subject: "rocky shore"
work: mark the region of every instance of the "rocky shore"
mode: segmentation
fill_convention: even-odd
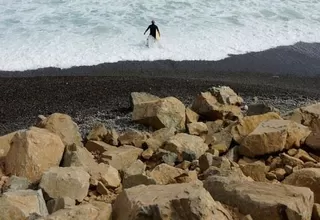
[[[154,87],[148,92],[139,91],[127,93],[133,88],[128,88],[120,97],[128,95],[122,118],[128,121],[120,126],[99,119],[81,130],[77,120],[64,112],[51,109],[51,113],[40,114],[26,127],[0,136],[1,178],[0,219],[35,219],[52,220],[85,219],[89,220],[110,219],[118,220],[141,219],[217,219],[221,220],[244,219],[257,219],[261,220],[278,219],[299,220],[320,219],[320,135],[320,103],[306,98],[294,101],[283,99],[278,104],[275,98],[271,103],[256,96],[245,97],[235,87],[207,85],[213,81],[201,81],[202,88],[195,92],[196,84],[189,83],[185,93],[178,97],[171,96],[166,88],[157,88],[153,78]],[[103,94],[108,105],[108,89],[96,92]],[[50,81],[56,92],[62,92],[54,80]],[[140,84],[143,91],[149,83]],[[38,101],[50,106],[44,98]],[[176,86],[187,82],[179,79]],[[297,94],[301,94],[302,88],[296,88]],[[50,98],[59,102],[58,96]],[[140,83],[135,79],[131,83]],[[29,86],[34,86],[29,79]],[[311,83],[308,91],[312,91]],[[115,106],[119,110],[123,106]],[[281,88],[276,94],[281,94]]]

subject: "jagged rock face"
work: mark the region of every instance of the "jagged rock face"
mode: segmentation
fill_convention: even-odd
[[[278,220],[287,219],[300,219],[302,220],[311,219],[314,195],[311,190],[307,188],[289,186],[289,185],[267,183],[241,180],[230,177],[211,176],[204,182],[204,186],[210,193],[215,200],[234,207],[237,207],[242,214],[250,214],[253,219],[269,220],[270,219]],[[278,207],[284,207],[281,209]]]
[[[15,136],[13,137],[11,147],[6,157],[5,161],[6,169],[6,173],[9,174],[27,178],[33,182],[39,181],[44,171],[54,166],[58,166],[62,158],[65,147],[59,136],[48,131],[47,130],[34,127],[28,130],[17,132]]]
[[[185,120],[186,122],[185,108],[184,104],[179,100],[173,97],[166,97],[168,98],[163,98],[159,100],[155,100],[151,101],[138,103],[134,106],[133,113],[132,117],[133,121],[150,126],[156,129],[167,127],[169,128],[172,127],[180,131],[185,129]]]
[[[186,183],[182,184],[158,185],[142,186],[144,185],[137,186],[129,189],[125,189],[118,197],[114,204],[113,219],[124,220],[143,219],[147,216],[152,219],[175,219],[179,220],[188,219],[191,215],[195,219],[212,219],[231,220],[232,218],[228,211],[224,209],[220,203],[215,202],[206,190],[201,185],[192,183]]]

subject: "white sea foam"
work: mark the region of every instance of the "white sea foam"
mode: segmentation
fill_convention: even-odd
[[[114,62],[122,60],[154,60],[161,59],[184,60],[217,60],[225,58],[230,54],[239,54],[251,51],[258,51],[281,45],[289,45],[299,41],[312,42],[320,42],[320,1],[316,0],[200,0],[58,0],[0,0],[0,70],[21,70],[52,66],[65,68],[70,66],[91,65],[107,62]],[[155,19],[161,31],[160,45],[150,48],[145,47],[147,35],[142,35],[151,19]]]

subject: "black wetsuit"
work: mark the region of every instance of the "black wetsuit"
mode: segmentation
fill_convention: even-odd
[[[146,31],[148,31],[150,28],[150,35],[154,37],[155,39],[156,37],[156,31],[157,29],[159,33],[159,31],[158,27],[154,24],[152,24],[150,25],[149,26]]]

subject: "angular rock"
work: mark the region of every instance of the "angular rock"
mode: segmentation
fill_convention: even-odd
[[[292,148],[293,149],[289,149],[287,152],[288,155],[290,156],[294,156],[298,153],[298,149]]]
[[[186,109],[186,123],[193,123],[198,121],[199,117],[199,115],[188,107]]]
[[[158,185],[142,186],[137,186],[129,189],[125,189],[117,198],[114,205],[113,214],[113,219],[122,220],[145,219],[170,219],[181,220],[188,219],[192,216],[193,219],[208,219],[231,220],[232,218],[226,209],[224,209],[221,204],[214,201],[209,194],[200,184],[188,183],[183,183],[184,184]]]
[[[31,183],[30,182],[27,178],[23,177],[19,177],[12,175],[8,180],[8,181],[5,185],[3,190],[9,192],[20,190],[26,190],[30,187]]]
[[[206,124],[208,128],[208,134],[213,134],[221,131],[224,127],[224,121],[222,120],[217,120],[213,121],[207,121]]]
[[[178,183],[188,183],[198,181],[197,172],[198,171],[190,171],[186,172],[176,177],[175,176],[175,181]]]
[[[302,160],[302,161],[306,162],[310,162],[317,163],[317,161],[310,156],[307,152],[301,149],[298,149],[298,150],[294,157],[295,157]]]
[[[298,219],[304,220],[305,219],[311,219],[311,216],[313,204],[313,194],[310,189],[301,187],[296,187],[280,184],[275,184],[263,182],[258,182],[239,180],[230,177],[210,176],[204,183],[204,187],[208,190],[213,198],[218,201],[230,206],[237,207],[241,213],[246,214],[244,215],[250,214],[253,219],[267,220]]]
[[[141,157],[147,160],[148,160],[153,156],[154,152],[151,148],[150,148],[146,149],[146,150],[142,152]]]
[[[96,190],[99,194],[104,195],[108,195],[110,192],[104,185],[103,183],[99,181],[97,185]]]
[[[238,162],[240,156],[239,153],[239,147],[238,145],[234,147],[230,149],[229,149],[225,156],[225,157],[231,161],[236,162]]]
[[[19,190],[17,191],[4,193],[0,199],[0,219],[7,220],[5,219],[23,220],[28,219],[33,212],[39,216],[43,216],[44,217],[48,215],[48,212],[41,190],[36,191],[30,190]]]
[[[91,152],[95,152],[102,153],[109,149],[115,149],[116,147],[101,141],[88,141],[85,146],[86,149]]]
[[[53,166],[58,166],[62,158],[65,147],[61,140],[57,135],[50,132],[44,129],[37,128],[33,127],[28,130],[21,131],[16,133],[12,139],[11,147],[6,157],[5,162],[5,170],[6,174],[16,175],[16,176],[28,178],[31,182],[35,182],[40,180],[43,172]]]
[[[227,152],[231,144],[232,140],[232,135],[227,130],[223,130],[221,131],[216,133],[212,135],[214,137],[214,141],[213,143],[209,143],[207,142],[209,134],[208,135],[206,139],[206,142],[207,144],[213,146],[210,148],[218,150],[220,155],[221,154]]]
[[[313,191],[314,195],[314,200],[317,204],[318,203],[320,202],[320,170],[317,168],[306,168],[294,172],[290,175],[286,177],[284,181],[281,183],[297,186],[310,188]]]
[[[226,86],[220,86],[218,87],[213,87],[209,88],[209,90],[213,96],[217,99],[219,103],[226,105],[237,105],[239,106],[243,104],[243,99],[234,92],[230,87]]]
[[[104,137],[108,132],[108,131],[104,125],[105,124],[99,123],[96,124],[95,123],[92,129],[87,136],[87,140],[100,141],[101,141],[105,138]]]
[[[209,168],[212,165],[213,161],[213,155],[210,153],[206,153],[202,155],[201,155],[199,159],[199,165],[201,172],[203,172]]]
[[[145,102],[149,102],[156,101],[160,100],[160,97],[153,95],[149,93],[141,92],[132,92],[131,95],[131,104],[133,108],[137,105]]]
[[[12,138],[13,138],[16,133],[19,132],[19,131],[15,132],[14,132],[7,134],[3,136],[0,136],[0,159],[5,157],[9,151],[10,150],[10,146]]]
[[[299,159],[288,155],[284,153],[281,153],[280,156],[282,163],[282,164],[291,166],[292,167],[301,166],[303,165],[303,161]]]
[[[260,104],[256,104],[248,105],[248,109],[246,113],[248,115],[246,116],[259,115],[264,114],[270,112],[274,112],[280,115],[280,114],[279,110],[272,106],[268,104],[262,103],[258,103]]]
[[[118,146],[119,142],[118,140],[119,136],[118,132],[113,128],[109,128],[107,131],[107,132],[104,136],[103,141],[108,144],[115,146]]]
[[[133,129],[131,129],[120,135],[118,139],[121,145],[131,145],[136,147],[141,148],[143,143],[147,140],[148,136],[144,133]]]
[[[64,167],[76,166],[77,167],[83,167],[87,169],[87,168],[92,166],[96,164],[92,154],[84,147],[82,147],[74,145],[68,145],[70,146],[66,146],[65,151],[63,156],[62,165]]]
[[[219,103],[217,99],[209,92],[201,92],[196,98],[193,103],[191,109],[200,115],[204,116],[205,117],[210,120],[214,121],[218,119],[237,119],[242,117],[241,109],[237,106],[233,105],[226,105]]]
[[[285,177],[286,173],[285,169],[279,168],[276,169],[272,172],[274,172],[276,176],[278,181],[282,181]]]
[[[158,129],[166,127],[170,128],[171,127],[175,128],[178,130],[185,130],[185,117],[186,119],[185,111],[185,107],[183,103],[179,100],[173,97],[168,97],[159,100],[146,102],[142,102],[138,104],[134,105],[132,119],[137,122],[148,126],[152,126],[153,128]]]
[[[91,175],[90,180],[90,184],[92,185],[96,185],[100,180],[104,185],[105,187],[110,188],[116,188],[120,186],[121,180],[118,170],[111,166],[106,164],[101,163],[94,166],[88,167],[90,168],[86,171]]]
[[[243,118],[236,124],[231,128],[231,133],[233,138],[237,143],[241,144],[241,143],[245,137],[255,130],[262,122],[267,121],[273,119],[281,119],[281,117],[277,114],[273,112],[271,112],[269,113],[263,114],[261,115],[247,116]]]
[[[150,149],[151,149],[154,151],[158,150],[169,138],[175,135],[176,129],[174,128],[162,128],[152,133],[152,136],[146,140],[144,144]]]
[[[170,151],[177,154],[178,156],[178,161],[183,162],[181,161],[185,160],[191,161],[197,159],[208,150],[208,146],[205,144],[203,139],[197,136],[185,134],[184,133],[180,133],[170,138],[163,147],[164,150]]]
[[[44,173],[39,186],[43,189],[50,198],[54,198],[67,197],[80,201],[84,199],[88,193],[89,185],[89,181],[90,175],[80,167],[53,167]]]
[[[244,175],[251,177],[252,179],[256,181],[265,182],[267,181],[266,176],[267,171],[268,173],[268,167],[261,161],[255,161],[257,162],[249,163],[248,163],[240,165],[240,167]]]
[[[318,120],[320,115],[320,102],[317,103],[296,109],[295,109],[290,117],[290,120],[292,120],[298,123],[300,123],[306,126],[310,126],[313,120]]]
[[[82,139],[81,135],[79,131],[79,128],[69,115],[59,113],[55,113],[48,116],[43,123],[45,125],[42,127],[56,134],[60,137],[64,144],[68,146],[69,145],[75,144],[78,146],[82,146]]]
[[[103,211],[99,208],[91,204],[83,204],[65,209],[61,209],[44,218],[40,219],[43,220],[73,220],[77,219],[94,220],[103,220],[103,218],[98,218],[101,211]]]
[[[244,138],[240,146],[240,154],[251,157],[259,156],[267,154],[273,153],[294,147],[300,147],[302,141],[309,135],[310,131],[307,127],[301,125],[289,120],[270,120],[263,122],[252,132]]]
[[[157,166],[150,172],[149,176],[155,180],[156,184],[159,184],[164,185],[169,184],[176,183],[175,178],[186,172],[184,170],[165,164],[161,164]]]
[[[62,197],[60,198],[52,199],[47,202],[47,206],[49,214],[53,214],[52,213],[57,211],[61,209],[69,208],[75,206],[75,200],[68,197]]]
[[[293,167],[289,165],[285,165],[284,168],[284,169],[286,173],[286,175],[290,175],[293,171]]]
[[[102,160],[106,163],[112,166],[118,170],[123,170],[127,168],[133,163],[136,161],[143,151],[142,149],[131,146],[126,145],[117,148],[113,148],[109,149],[102,154]]]
[[[189,134],[193,135],[202,136],[206,134],[207,134],[208,130],[207,125],[205,123],[201,122],[195,122],[187,124],[188,129],[189,133]]]

